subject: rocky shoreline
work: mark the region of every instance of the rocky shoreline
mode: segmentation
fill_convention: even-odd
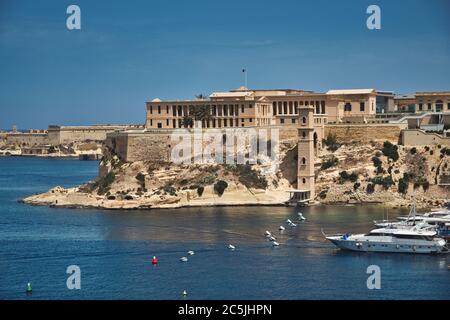
[[[30,196],[20,200],[20,202],[31,205],[47,206],[57,208],[109,209],[114,210],[160,209],[169,208],[216,206],[284,206],[289,199],[289,192],[281,191],[276,191],[268,193],[264,190],[247,190],[242,186],[233,185],[229,186],[231,190],[221,196],[216,195],[211,187],[205,190],[201,198],[197,196],[192,192],[186,192],[176,196],[164,195],[150,195],[137,198],[109,199],[80,191],[79,188],[75,188],[65,189],[61,187],[56,187],[45,193]]]

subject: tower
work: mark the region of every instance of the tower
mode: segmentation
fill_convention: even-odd
[[[315,185],[314,181],[315,177],[314,172],[314,116],[313,118],[314,110],[313,106],[302,106],[298,108],[299,119],[298,132],[298,156],[297,179],[297,188],[299,191],[297,196],[299,201],[314,200],[315,192]]]

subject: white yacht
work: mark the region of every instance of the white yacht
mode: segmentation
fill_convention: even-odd
[[[367,234],[362,234],[350,235],[346,234],[342,235],[326,236],[326,239],[330,241],[338,247],[345,250],[366,252],[413,253],[421,253],[426,254],[448,252],[445,240],[437,236],[436,230],[425,230],[416,226],[411,228],[387,228],[375,229]]]
[[[446,209],[443,210],[433,211],[420,215],[416,215],[415,217],[408,216],[401,216],[397,217],[397,220],[404,221],[412,220],[414,217],[416,220],[420,220],[426,218],[449,218],[450,216],[450,211]]]

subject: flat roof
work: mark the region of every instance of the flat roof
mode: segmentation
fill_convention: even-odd
[[[440,95],[450,95],[450,91],[437,91],[435,92],[416,92],[416,96],[419,95],[435,95],[433,96]]]
[[[208,97],[213,98],[231,98],[235,97],[239,98],[246,97],[251,97],[254,95],[253,91],[236,91],[234,92],[214,92]]]
[[[394,99],[415,99],[415,95],[411,94],[409,95],[398,95],[394,96]]]
[[[376,93],[375,89],[343,89],[341,90],[330,90],[325,94],[329,95],[333,95],[352,94],[367,94]]]

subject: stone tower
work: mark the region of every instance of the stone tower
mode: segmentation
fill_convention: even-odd
[[[315,192],[314,160],[314,108],[311,106],[303,106],[298,108],[299,117],[298,126],[298,160],[297,183],[297,189],[302,192],[297,193],[297,200],[301,201],[304,200],[314,200]]]

